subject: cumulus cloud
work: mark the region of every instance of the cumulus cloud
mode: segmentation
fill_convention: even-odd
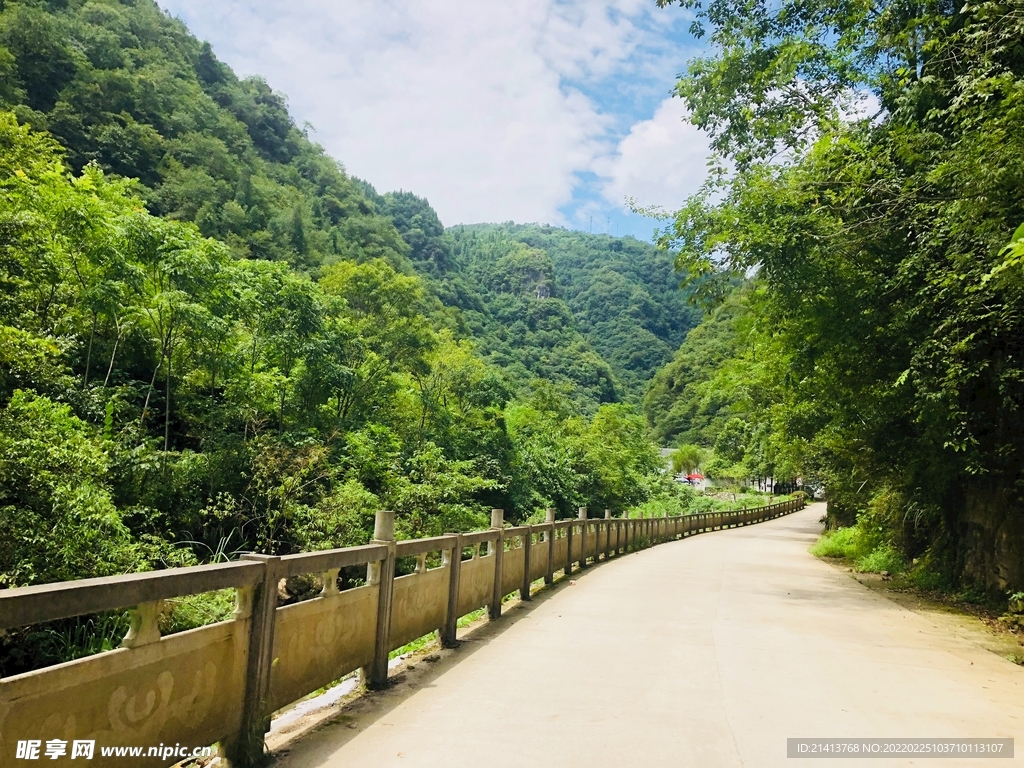
[[[168,11],[181,17],[199,37],[210,40],[219,56],[242,74],[263,74],[274,88],[288,94],[293,115],[315,127],[312,136],[354,174],[367,179],[382,191],[404,188],[428,197],[446,224],[501,220],[560,222],[559,208],[571,200],[580,175],[592,171],[613,151],[616,120],[587,94],[588,84],[653,67],[650,61],[666,52],[658,31],[665,17],[655,20],[648,0],[520,0],[500,3],[469,0],[347,0],[341,3],[299,0],[283,4],[259,0],[162,0]],[[612,178],[628,187],[641,170],[643,150],[631,133],[619,150],[622,160]]]
[[[670,210],[678,209],[687,198],[698,190],[707,175],[707,159],[710,153],[708,136],[687,121],[685,107],[681,99],[667,98],[660,104],[652,117],[634,124],[627,135],[619,143],[614,155],[599,163],[604,179],[603,195],[611,203],[622,204],[625,198],[632,198],[644,206],[657,206]]]

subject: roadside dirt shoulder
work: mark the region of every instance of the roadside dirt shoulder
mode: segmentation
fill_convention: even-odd
[[[902,607],[927,618],[939,628],[952,635],[974,643],[988,651],[1019,665],[1024,665],[1024,633],[1018,628],[1009,627],[994,615],[979,607],[938,598],[884,578],[879,574],[858,572],[841,560],[833,558],[820,558],[834,568],[846,573],[857,582],[878,593]]]

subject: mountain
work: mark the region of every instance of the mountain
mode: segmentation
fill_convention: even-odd
[[[452,228],[457,251],[466,262],[472,264],[484,259],[490,243],[500,241],[518,243],[546,254],[552,266],[551,289],[570,309],[583,336],[613,370],[622,399],[633,402],[639,401],[656,371],[668,361],[701,317],[701,312],[688,303],[688,294],[679,289],[679,276],[674,272],[673,255],[631,237],[611,237],[534,224],[519,225],[508,223],[497,225],[478,225]]]
[[[307,138],[290,117],[285,98],[259,77],[240,79],[215,56],[209,45],[194,38],[181,21],[169,17],[151,0],[131,2],[7,2],[0,5],[0,105],[13,110],[21,122],[51,133],[65,149],[68,163],[76,173],[92,162],[107,172],[134,179],[152,214],[196,223],[202,234],[227,242],[235,256],[284,261],[307,271],[339,259],[384,258],[398,267],[409,249],[387,217],[378,213],[343,167]]]
[[[137,180],[134,188],[153,215],[195,223],[202,234],[225,242],[236,257],[285,262],[315,278],[331,263],[382,258],[402,274],[419,273],[434,298],[428,313],[435,325],[474,339],[485,358],[502,368],[514,388],[521,389],[537,378],[549,380],[587,411],[604,402],[637,401],[657,367],[667,361],[697,317],[676,287],[670,256],[632,238],[611,238],[534,225],[482,225],[446,230],[427,201],[407,191],[380,195],[369,183],[352,177],[293,123],[284,98],[259,77],[239,78],[179,21],[168,16],[151,0],[97,3],[72,0],[63,3],[7,2],[0,11],[0,105],[13,110],[20,122],[51,133],[63,147],[70,170],[79,173],[91,162],[109,174]]]
[[[700,312],[687,303],[687,295],[679,289],[670,254],[630,237],[618,238],[582,233],[545,225],[483,224],[445,228],[427,200],[405,191],[380,195],[364,181],[364,191],[391,220],[410,247],[410,259],[431,290],[446,306],[459,309],[459,327],[474,339],[485,358],[504,369],[515,386],[522,387],[539,378],[560,385],[572,399],[590,409],[602,402],[639,402],[655,372],[668,361],[700,317]]]

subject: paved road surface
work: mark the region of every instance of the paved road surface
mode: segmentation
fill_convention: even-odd
[[[906,610],[806,553],[819,531],[820,504],[761,525],[697,536],[623,557],[582,572],[575,586],[563,585],[486,628],[456,652],[431,666],[426,676],[349,717],[300,739],[278,763],[289,768],[452,766],[593,768],[607,766],[809,766],[978,765],[979,760],[787,760],[786,737],[1017,737],[1017,759],[979,762],[994,767],[1024,764],[1024,669],[978,647],[922,614]]]

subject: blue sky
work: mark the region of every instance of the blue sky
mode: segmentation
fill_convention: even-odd
[[[659,10],[652,0],[402,0],[291,0],[287,3],[256,0],[160,0],[165,9],[182,20],[240,75],[261,74],[274,89],[287,94],[293,117],[353,174],[364,178],[382,192],[405,188],[428,198],[446,225],[487,221],[540,222],[648,239],[657,223],[629,213],[623,201],[628,196],[643,204],[677,208],[703,181],[708,140],[685,121],[681,102],[670,97],[675,76],[700,49],[686,31],[690,20],[681,8]]]

